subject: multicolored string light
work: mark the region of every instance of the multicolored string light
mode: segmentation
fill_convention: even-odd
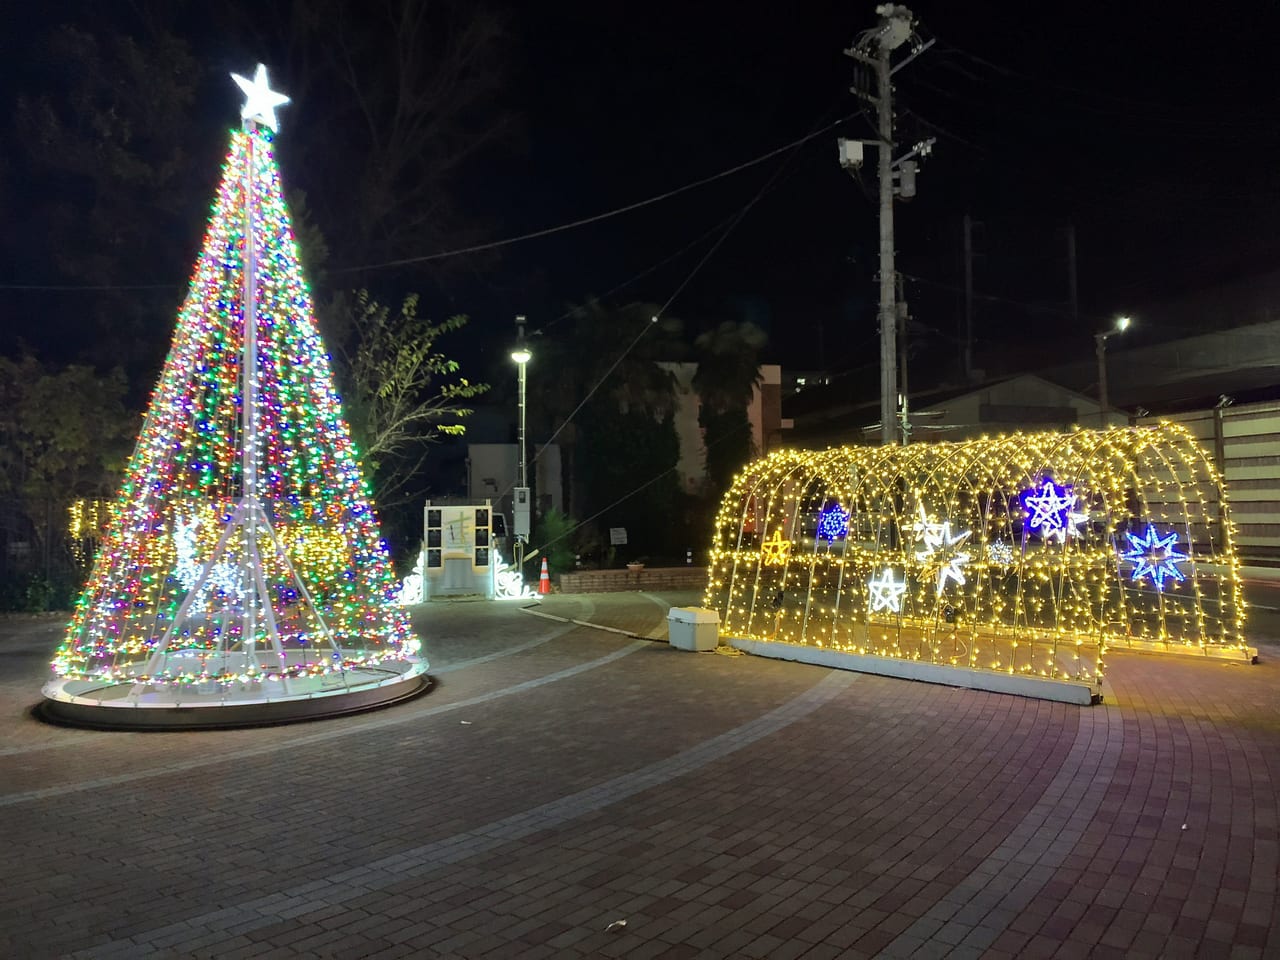
[[[60,676],[144,680],[149,683],[238,682],[328,673],[411,656],[418,650],[405,611],[393,602],[397,586],[341,406],[300,265],[268,130],[234,130],[219,190],[174,338],[90,577],[52,666]],[[234,569],[250,546],[224,534],[242,496],[244,281],[247,222],[251,224],[256,261],[256,328],[259,444],[257,497],[271,523],[255,537],[262,581],[239,581],[232,572],[211,570],[189,614],[175,627],[175,616],[200,571],[216,561]],[[147,674],[151,654],[169,630],[168,652],[212,653],[256,649],[264,642],[241,612],[242,592],[256,585],[270,597],[270,612],[289,657],[268,671],[249,658],[242,661],[193,656],[188,667]],[[246,195],[254,199],[246,218]]]

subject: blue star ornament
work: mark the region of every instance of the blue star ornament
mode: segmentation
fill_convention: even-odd
[[[1135,583],[1145,576],[1149,576],[1158,591],[1163,591],[1166,577],[1181,582],[1186,578],[1176,565],[1186,561],[1190,558],[1177,549],[1177,531],[1171,532],[1164,536],[1160,535],[1153,524],[1148,524],[1145,534],[1140,537],[1126,531],[1126,536],[1130,544],[1130,549],[1122,554],[1121,558],[1135,564],[1131,577]]]

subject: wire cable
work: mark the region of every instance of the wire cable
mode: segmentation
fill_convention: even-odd
[[[592,298],[597,301],[603,301],[643,278],[650,275],[680,257],[731,222],[738,215],[737,211],[717,223],[681,248],[599,295]],[[544,324],[536,330],[530,331],[530,335],[540,335],[556,324],[572,316],[579,311],[580,306],[575,305],[557,317]]]
[[[125,290],[173,290],[180,289],[181,285],[173,283],[159,284],[129,284],[123,285],[109,284],[87,285],[57,285],[0,283],[0,289],[21,291],[62,292],[95,292]]]
[[[593,521],[639,493],[678,469],[679,464],[677,462],[595,513],[575,524],[558,536],[544,543],[528,548],[524,556],[524,563],[536,556],[538,552],[561,541],[583,526]],[[710,450],[727,440],[735,438],[744,429],[750,430],[752,425],[748,422],[737,430],[732,430],[708,444],[706,449]]]
[[[334,269],[333,273],[354,272],[420,263],[480,252],[559,233],[605,220],[664,201],[688,191],[750,168],[800,146],[858,115],[859,111],[854,111],[800,138],[743,163],[660,194],[598,214],[519,235],[448,251],[369,264]]]
[[[793,143],[790,148],[791,152],[755,194],[731,220],[716,242],[698,262],[649,322],[644,325],[638,334],[581,401],[534,455],[533,462],[537,462],[538,458],[580,411],[606,381],[621,362],[665,313],[671,305],[723,244],[728,237],[750,211],[769,190],[794,159],[801,147],[820,133],[851,118],[855,113],[818,129]]]
[[[436,253],[358,266],[335,268],[329,271],[334,274],[386,268],[426,262],[490,250],[529,240],[552,235],[605,220],[655,204],[758,165],[789,150],[794,149],[859,115],[860,111],[854,111],[797,139],[740,164],[657,195],[598,214],[550,227],[507,238]],[[87,291],[169,289],[177,288],[177,284],[52,285],[0,283],[0,289],[39,291]]]

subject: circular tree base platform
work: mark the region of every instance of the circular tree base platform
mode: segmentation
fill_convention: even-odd
[[[406,660],[347,670],[343,674],[221,685],[213,681],[186,685],[154,685],[124,681],[61,679],[49,682],[42,691],[45,698],[35,709],[36,716],[53,723],[103,730],[171,730],[220,729],[280,724],[334,717],[386,707],[416,697],[432,686],[426,661]]]

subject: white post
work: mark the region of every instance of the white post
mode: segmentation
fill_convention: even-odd
[[[512,549],[514,564],[523,579],[524,548],[530,533],[529,521],[530,513],[526,451],[526,368],[531,356],[524,336],[525,315],[518,315],[516,319],[518,333],[516,345],[510,356],[518,368],[518,464],[517,483],[514,489],[513,512]]]
[[[260,572],[253,569],[256,553],[258,487],[257,470],[257,391],[256,253],[254,235],[255,120],[246,118],[243,126],[248,138],[246,174],[244,188],[244,213],[245,233],[242,313],[244,322],[242,412],[243,431],[242,442],[242,500],[246,501],[244,533],[247,542],[242,561],[245,565],[245,583],[250,588],[245,591],[241,641],[242,651],[256,663],[255,645],[257,624],[256,603],[269,603],[269,598],[251,587],[260,580]]]

